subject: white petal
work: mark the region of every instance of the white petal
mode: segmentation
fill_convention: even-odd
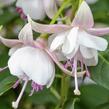
[[[98,55],[97,50],[91,48],[83,47],[85,46],[80,46],[80,51],[82,55],[85,59],[90,59],[94,57],[94,55],[95,57],[97,53]]]
[[[83,1],[79,8],[73,21],[73,25],[76,26],[77,26],[85,28],[89,28],[93,26],[94,24],[92,13],[88,5],[85,1]]]
[[[59,50],[56,50],[53,52],[56,56],[59,61],[66,61],[67,60],[65,56],[63,55],[62,51],[58,49]],[[48,39],[48,48],[50,48],[51,43],[52,43],[56,36],[56,34],[51,35]]]
[[[48,17],[53,18],[57,11],[56,0],[43,0],[44,6],[46,13],[48,16]]]
[[[52,84],[54,80],[55,76],[55,70],[54,68],[54,72],[51,76],[51,78],[47,84],[47,88],[49,88]]]
[[[36,20],[38,19],[42,19],[41,20],[45,17],[45,13],[44,9],[43,2],[42,0],[17,0],[16,6],[22,8],[24,13],[24,14],[28,15],[29,13],[30,17],[31,17]]]
[[[72,52],[75,48],[77,43],[78,33],[78,27],[75,27],[71,29],[64,42],[62,49],[62,51],[65,55],[68,54],[72,53]]]
[[[66,55],[67,59],[71,59],[75,56],[78,51],[79,47],[79,46],[78,42],[75,48],[70,54]]]
[[[105,51],[108,45],[108,43],[105,39],[100,37],[94,36],[85,32],[86,31],[80,31],[79,34],[79,41],[80,45],[82,45],[86,47],[92,48],[100,51]]]
[[[20,32],[18,37],[20,40],[29,42],[33,41],[33,35],[31,25],[30,23],[27,23],[22,29]]]
[[[54,63],[53,62],[49,56],[48,55],[48,54],[41,50],[37,48],[29,47],[24,47],[19,49],[10,57],[10,58],[8,62],[8,64],[11,74],[16,76],[21,77],[25,73],[29,78],[35,82],[40,85],[48,85],[49,82],[52,81],[53,77],[52,76],[54,75],[55,71]]]
[[[50,46],[50,49],[53,51],[57,49],[59,49],[59,47],[61,47],[64,42],[65,38],[68,33],[69,32],[64,32],[56,34],[55,34],[50,37],[55,37],[52,42]]]
[[[98,52],[93,58],[87,59],[83,58],[83,62],[88,66],[96,66],[98,63]]]

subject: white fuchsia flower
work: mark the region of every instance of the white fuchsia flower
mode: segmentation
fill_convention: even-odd
[[[46,15],[50,18],[52,18],[55,14],[57,11],[56,0],[17,0],[17,3],[16,4],[18,13],[20,13],[21,17],[22,17],[26,18],[24,17],[29,14],[33,19],[38,20],[40,19],[41,21]]]
[[[98,61],[98,54],[97,50],[100,51],[105,51],[107,47],[108,43],[104,38],[99,37],[97,36],[102,36],[108,34],[109,32],[109,27],[105,28],[93,28],[94,24],[92,13],[89,7],[85,1],[83,1],[80,6],[71,25],[58,24],[56,25],[46,25],[40,24],[35,22],[30,19],[30,20],[33,30],[40,33],[55,33],[51,36],[55,37],[51,44],[50,49],[53,51],[57,50],[57,49],[62,51],[62,52],[66,58],[70,60],[71,62],[72,71],[76,73],[74,73],[75,77],[75,88],[74,93],[78,95],[80,94],[77,83],[77,65],[78,65],[77,61],[79,61],[81,64],[81,70],[83,70],[83,64],[85,64],[87,74],[89,74],[88,71],[87,66],[93,66],[97,65]]]
[[[39,91],[43,89],[43,87],[47,85],[47,87],[48,89],[51,85],[54,79],[55,75],[55,68],[54,64],[52,60],[48,54],[42,50],[38,48],[32,47],[26,46],[28,47],[25,47],[21,48],[16,51],[15,52],[10,58],[8,62],[8,66],[11,74],[18,77],[20,79],[25,80],[24,85],[20,94],[18,98],[15,102],[12,103],[12,105],[15,109],[18,108],[18,105],[21,98],[28,82],[28,81],[32,80],[32,89],[33,87],[32,94],[35,91]],[[42,68],[43,66],[43,70]]]

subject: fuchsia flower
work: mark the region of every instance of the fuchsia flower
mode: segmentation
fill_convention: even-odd
[[[13,87],[14,88],[16,88],[20,81],[23,80],[24,82],[24,84],[20,94],[18,98],[15,102],[12,103],[12,105],[15,109],[18,108],[18,105],[26,87],[28,82],[31,80],[32,82],[32,90],[30,95],[32,95],[35,90],[36,92],[42,90],[44,86],[47,86],[48,89],[51,85],[54,79],[55,75],[55,68],[54,63],[56,63],[62,71],[66,73],[67,74],[72,75],[71,71],[67,70],[59,61],[54,53],[51,53],[47,47],[46,40],[39,38],[38,38],[35,40],[33,40],[33,36],[32,29],[30,23],[27,23],[20,32],[18,37],[19,39],[20,40],[14,39],[6,39],[2,37],[0,37],[0,42],[1,42],[6,46],[11,48],[9,51],[10,59],[9,57],[8,66],[9,69],[11,74],[18,77],[19,79],[15,84]],[[1,68],[0,71],[2,71],[8,67],[3,67],[5,68]],[[85,72],[83,72],[78,75],[79,76],[80,76]]]
[[[30,19],[30,20],[33,30],[37,31],[35,32],[46,33],[55,33],[51,36],[54,38],[51,44],[50,49],[53,51],[58,50],[62,51],[63,55],[66,56],[67,59],[70,60],[72,71],[76,73],[74,73],[75,77],[75,88],[74,92],[76,95],[80,95],[80,92],[78,88],[77,77],[77,72],[78,60],[81,64],[81,70],[83,70],[84,66],[83,66],[84,64],[86,69],[85,69],[87,74],[89,74],[88,71],[87,66],[93,66],[97,65],[98,61],[98,54],[97,50],[100,51],[105,51],[107,47],[108,43],[104,38],[98,37],[99,36],[105,35],[109,33],[109,28],[93,28],[94,24],[92,13],[89,7],[85,1],[83,1],[80,6],[71,25],[58,24],[56,25],[44,25],[37,23],[36,23]]]
[[[51,85],[54,79],[55,75],[55,69],[54,64],[52,60],[47,53],[42,50],[38,48],[27,46],[25,47],[23,47],[17,50],[10,58],[8,62],[8,66],[12,75],[16,76],[20,79],[25,80],[24,85],[20,94],[18,98],[15,102],[12,103],[12,106],[16,109],[18,106],[20,100],[22,96],[27,84],[29,80],[32,80],[32,89],[33,87],[32,94],[35,91],[39,91],[43,89],[43,87],[47,85],[47,87],[48,89]]]
[[[55,14],[57,11],[56,0],[17,0],[17,3],[16,4],[18,13],[20,13],[20,15],[25,17],[25,15],[29,14],[33,19],[38,20],[40,19],[41,21],[45,16],[46,15],[50,18],[52,18]]]

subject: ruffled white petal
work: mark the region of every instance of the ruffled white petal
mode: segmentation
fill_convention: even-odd
[[[68,33],[69,32],[61,32],[63,33],[54,34],[52,37],[54,37],[54,35],[56,36],[55,37],[52,42],[50,46],[50,49],[53,51],[57,49],[59,49],[59,47],[61,47],[65,40],[66,36]]]
[[[75,48],[77,43],[78,33],[78,29],[80,28],[76,27],[73,27],[75,28],[72,28],[66,38],[62,47],[62,51],[65,55],[68,54],[72,53],[72,52]]]
[[[97,51],[97,50],[91,48],[83,47],[85,46],[80,46],[80,51],[82,55],[85,59],[90,59],[94,57],[98,54]]]
[[[31,47],[25,47],[18,49],[10,58],[8,62],[8,64],[11,74],[16,76],[20,77],[25,74],[27,76],[32,80],[38,84],[43,85],[48,85],[49,82],[50,84],[50,80],[51,82],[53,78],[52,76],[54,75],[55,71],[54,63],[53,62],[49,56],[43,51],[39,49]]]
[[[93,55],[95,56],[89,59],[87,59],[83,58],[83,62],[84,62],[86,66],[96,66],[98,63],[98,53],[95,55]]]
[[[16,6],[22,8],[25,15],[28,15],[29,14],[32,18],[36,20],[41,19],[41,20],[45,17],[45,13],[44,9],[43,2],[42,0],[17,0]]]
[[[101,51],[105,51],[108,45],[108,43],[105,39],[100,37],[94,36],[85,32],[86,31],[80,31],[79,34],[79,41],[80,45],[82,45],[86,47],[95,49]]]
[[[71,59],[75,56],[79,49],[79,45],[78,42],[75,48],[71,53],[66,55],[67,59]]]
[[[87,29],[88,28],[92,27],[94,24],[92,13],[88,5],[85,1],[83,1],[79,8],[73,21],[73,25],[76,26],[82,27]]]
[[[59,61],[66,61],[67,60],[65,56],[63,54],[61,50],[58,49],[53,52],[56,56]],[[50,48],[51,44],[55,38],[56,36],[56,34],[51,35],[48,39],[48,48]]]
[[[45,8],[46,14],[49,16],[47,17],[53,18],[57,11],[56,0],[43,0],[44,6],[44,10]]]
[[[33,41],[33,35],[32,28],[30,23],[27,23],[22,29],[20,32],[18,37],[20,40],[29,42]]]

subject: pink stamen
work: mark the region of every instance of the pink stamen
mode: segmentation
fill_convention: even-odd
[[[44,87],[43,86],[38,84],[34,82],[32,82],[32,90],[29,96],[32,96],[34,92],[34,91],[38,92],[43,90]]]
[[[24,13],[22,9],[23,8],[17,7],[16,10],[20,15],[21,18],[23,19],[27,19],[27,17]]]
[[[20,79],[16,81],[16,82],[13,86],[14,89],[18,86],[21,80]]]
[[[86,76],[90,77],[90,73],[86,65],[85,64],[86,72]]]

